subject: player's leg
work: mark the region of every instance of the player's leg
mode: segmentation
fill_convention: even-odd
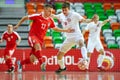
[[[75,43],[71,40],[75,40],[73,39],[66,39],[63,43],[63,44],[60,49],[57,55],[58,64],[60,67],[57,71],[56,69],[56,73],[59,73],[66,70],[65,63],[64,62],[64,58],[63,58],[66,52],[69,51],[74,44]]]
[[[36,57],[41,65],[41,70],[44,71],[46,70],[46,65],[44,61],[43,63],[43,58],[41,52],[41,45],[37,43],[34,45],[34,47],[35,51],[33,55]]]
[[[14,48],[13,50],[5,49],[4,58],[5,58],[5,62],[8,67],[7,73],[8,72],[14,72],[15,67],[13,61],[12,60],[12,56],[14,52]]]
[[[91,54],[93,53],[95,47],[95,43],[93,43],[89,38],[87,46],[87,51],[88,63],[87,69],[89,69],[90,63]]]
[[[18,72],[22,72],[22,66],[26,64],[29,64],[34,63],[34,58],[35,56],[33,54],[34,50],[33,47],[30,53],[30,57],[29,57],[25,59],[20,62],[20,61],[17,62],[18,66]]]
[[[97,66],[99,70],[105,71],[104,70],[102,67],[102,64],[105,56],[105,52],[101,43],[100,40],[97,42],[96,48],[99,53],[100,53],[98,57],[99,58],[98,61],[98,66]]]
[[[84,60],[85,60],[89,59],[87,57],[87,50],[85,46],[84,42],[81,38],[78,43],[81,49],[81,53]]]
[[[34,47],[35,52],[34,50],[33,54],[38,60],[41,66],[41,70],[44,71],[45,71],[46,67],[45,69],[46,66],[44,62],[43,64],[43,58],[42,57],[41,50],[42,46],[41,48],[42,41],[41,43],[40,40],[35,36],[29,36],[28,40],[29,44],[33,49]]]

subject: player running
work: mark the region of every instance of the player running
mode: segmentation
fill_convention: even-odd
[[[30,57],[22,61],[21,62],[19,66],[19,70],[21,71],[22,67],[22,65],[27,64],[33,63],[36,59],[37,58],[41,66],[41,70],[44,71],[46,70],[45,66],[46,66],[44,62],[43,63],[43,59],[41,53],[42,46],[44,37],[46,34],[46,30],[47,32],[48,28],[51,28],[56,31],[63,32],[72,32],[75,30],[68,28],[70,29],[61,29],[55,26],[53,19],[50,17],[52,12],[52,6],[49,4],[45,4],[44,7],[44,11],[42,13],[38,14],[34,14],[26,16],[23,17],[18,23],[15,27],[15,29],[19,27],[25,20],[32,20],[33,22],[30,28],[28,39],[29,44],[32,49],[30,55]]]
[[[87,30],[88,32],[89,30],[88,44],[87,44],[88,58],[88,65],[87,70],[89,67],[90,61],[91,53],[93,53],[95,47],[96,49],[100,54],[99,56],[100,60],[99,62],[98,60],[98,68],[97,66],[98,70],[104,71],[104,69],[102,67],[102,63],[104,59],[105,53],[104,49],[100,40],[100,35],[101,27],[106,24],[106,23],[110,21],[110,19],[105,20],[103,21],[99,21],[99,16],[96,14],[95,14],[92,19],[92,22],[88,23],[88,24],[84,31],[83,32],[83,36]]]
[[[90,20],[88,20],[84,19],[81,15],[75,12],[70,11],[70,3],[68,2],[64,2],[62,6],[62,13],[61,13],[57,15],[52,15],[52,17],[57,18],[61,23],[64,29],[66,29],[71,28],[75,30],[73,33],[65,33],[66,37],[66,39],[63,43],[63,44],[59,50],[58,54],[57,55],[58,63],[60,67],[57,71],[56,69],[56,73],[61,73],[61,72],[66,70],[66,67],[64,63],[63,56],[75,45],[79,45],[79,46],[81,49],[81,53],[84,60],[87,60],[87,52],[86,48],[84,44],[84,40],[83,36],[79,27],[79,23],[82,22],[90,22]]]
[[[6,41],[6,47],[4,51],[4,56],[5,62],[8,67],[7,73],[8,72],[14,72],[15,66],[12,60],[12,57],[16,49],[16,46],[19,45],[20,41],[21,43],[21,38],[17,32],[13,31],[13,25],[12,24],[8,24],[7,29],[2,35],[0,42],[1,43],[5,41]],[[17,41],[17,42],[16,43],[16,41]]]

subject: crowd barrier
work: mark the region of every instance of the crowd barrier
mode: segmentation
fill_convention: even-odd
[[[106,49],[105,52],[106,50],[106,55],[104,61],[102,65],[104,66],[107,71],[120,71],[120,50],[118,49]],[[81,56],[81,51],[78,49],[71,49],[65,56],[64,58],[65,64],[67,68],[68,71],[83,71],[79,69],[77,65],[79,60],[79,59],[83,58]],[[49,71],[54,71],[59,68],[57,61],[57,55],[56,57],[58,50],[56,49],[43,49],[41,53],[42,53],[44,59],[47,64],[46,68],[48,72]],[[16,66],[16,71],[17,69],[17,61],[19,60],[23,60],[29,57],[29,54],[31,49],[17,49],[14,54],[12,60],[15,62]],[[91,57],[91,60],[90,67],[89,71],[97,71],[97,65],[98,57],[99,53],[95,50]],[[37,61],[33,64],[24,65],[23,67],[23,71],[40,71],[40,67],[38,62]],[[3,57],[4,49],[0,49],[0,71],[4,71],[7,69],[7,65],[6,67],[4,59]]]

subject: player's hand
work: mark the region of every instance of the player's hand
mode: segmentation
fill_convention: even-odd
[[[19,26],[14,26],[14,29],[17,29],[18,27]]]
[[[106,20],[108,21],[108,22],[112,20],[110,18]]]
[[[18,42],[15,44],[19,45],[21,43]]]
[[[2,43],[2,40],[0,40],[0,43]]]
[[[75,31],[74,29],[70,28],[68,28],[66,32],[71,33]]]

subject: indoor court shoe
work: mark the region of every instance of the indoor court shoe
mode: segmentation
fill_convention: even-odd
[[[17,62],[18,66],[18,72],[21,73],[22,71],[22,66],[20,62],[20,61]]]
[[[46,63],[45,62],[41,64],[41,71],[46,71]]]
[[[107,71],[102,67],[97,67],[98,71]]]
[[[60,69],[60,67],[58,70],[54,71],[59,74],[60,73],[64,71],[66,71],[66,66],[64,69]]]
[[[8,72],[6,73],[13,73],[14,71],[14,67],[12,67],[6,71]]]

